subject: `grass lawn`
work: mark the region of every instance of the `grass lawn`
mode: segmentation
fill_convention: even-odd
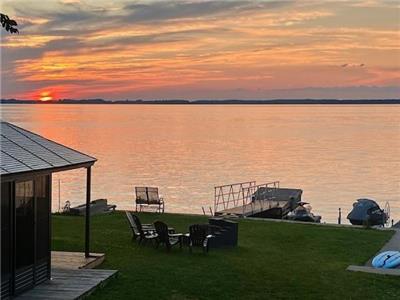
[[[140,246],[131,240],[131,233],[123,213],[117,212],[112,214],[92,217],[91,251],[106,253],[106,260],[99,268],[120,270],[119,275],[105,286],[91,295],[90,299],[265,299],[400,299],[400,281],[398,277],[381,276],[345,271],[346,267],[351,264],[364,264],[391,236],[392,232],[372,230],[245,220],[241,220],[239,226],[239,247],[231,249],[211,249],[208,255],[204,255],[200,249],[195,249],[193,255],[185,248],[181,251],[178,246],[169,253],[162,247],[156,249],[150,245]],[[84,251],[84,217],[53,216],[53,250]],[[143,223],[149,223],[159,219],[176,228],[178,232],[187,232],[189,224],[207,222],[206,217],[171,214],[161,214],[141,213],[140,217]]]

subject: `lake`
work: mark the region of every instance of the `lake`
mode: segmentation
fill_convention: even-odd
[[[254,180],[261,183],[279,180],[281,187],[299,188],[303,190],[303,200],[311,203],[314,213],[322,215],[322,222],[337,222],[338,208],[342,208],[345,218],[356,198],[367,197],[376,199],[382,208],[387,200],[391,204],[391,218],[400,219],[400,106],[382,105],[21,105],[1,105],[2,119],[88,154],[96,157],[98,161],[92,169],[92,198],[106,198],[120,209],[134,209],[134,186],[158,186],[166,201],[166,212],[202,213],[202,207],[213,207],[215,185]],[[85,169],[53,174],[53,212],[68,200],[74,205],[85,203]]]

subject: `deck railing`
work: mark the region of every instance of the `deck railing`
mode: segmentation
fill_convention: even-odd
[[[236,207],[243,203],[244,196],[243,192],[244,190],[256,185],[256,181],[246,181],[248,182],[243,182],[218,186],[213,187],[215,191],[214,196],[214,215],[218,211],[222,209],[224,210],[229,208]]]

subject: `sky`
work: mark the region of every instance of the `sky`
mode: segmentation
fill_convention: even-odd
[[[20,35],[12,35],[1,30],[1,98],[36,99],[40,100],[101,98],[110,100],[123,99],[248,99],[307,98],[367,99],[400,98],[400,2],[364,0],[342,1],[200,1],[172,0],[164,1],[58,0],[48,1],[2,0],[0,11],[17,20]]]

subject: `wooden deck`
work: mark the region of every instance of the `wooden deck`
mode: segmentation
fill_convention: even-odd
[[[105,284],[105,282],[116,275],[118,271],[114,270],[90,269],[100,264],[104,259],[104,254],[92,254],[93,257],[85,258],[84,253],[72,252],[62,252],[54,251],[52,254],[52,260],[51,279],[14,298],[19,300],[32,299],[41,299],[45,300],[56,299],[70,300],[77,299],[81,299],[93,292],[96,288]]]
[[[59,299],[67,300],[80,299],[86,296],[99,286],[104,284],[104,282],[114,276],[118,272],[114,270],[84,269],[75,269],[77,270],[52,268],[52,279],[36,286],[32,289],[15,298],[19,300],[32,299],[40,299],[44,300]]]
[[[91,257],[87,258],[85,257],[84,253],[76,252],[52,251],[51,254],[51,259],[52,267],[56,268],[67,269],[89,269],[94,268],[99,265],[103,262],[105,258],[105,254],[97,253],[91,253]]]

